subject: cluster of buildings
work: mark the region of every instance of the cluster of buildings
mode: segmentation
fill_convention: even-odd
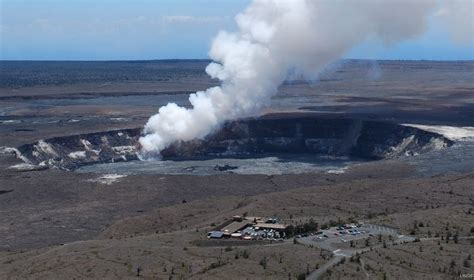
[[[274,218],[269,218],[242,216],[234,216],[232,219],[226,222],[207,234],[207,238],[211,239],[230,238],[249,240],[276,240],[286,238],[286,230],[290,225],[282,223]]]

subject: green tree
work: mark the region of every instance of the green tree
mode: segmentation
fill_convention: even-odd
[[[299,275],[298,273],[297,280],[305,280],[306,278],[306,274],[304,273],[300,273]]]

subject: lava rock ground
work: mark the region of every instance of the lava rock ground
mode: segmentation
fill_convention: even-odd
[[[200,247],[195,245],[212,226],[236,214],[275,215],[298,224],[313,218],[320,222],[350,218],[399,227],[403,233],[410,233],[416,224],[416,235],[422,238],[432,235],[445,236],[448,231],[467,237],[472,235],[473,192],[474,178],[472,173],[420,177],[410,165],[401,162],[385,161],[354,166],[342,174],[256,175],[179,176],[141,175],[103,178],[98,174],[82,174],[57,170],[25,171],[11,170],[9,166],[22,163],[10,154],[0,154],[0,278],[10,279],[25,278],[130,278],[136,276],[136,267],[141,267],[144,277],[168,279],[171,275],[201,279],[220,279],[233,275],[252,278],[288,279],[288,274],[295,276],[325,263],[325,253],[315,249],[286,243],[281,246],[249,246],[244,248]],[[42,139],[110,130],[141,127],[159,106],[171,100],[187,106],[186,93],[204,89],[217,83],[203,74],[207,61],[155,61],[151,62],[123,62],[119,67],[111,62],[56,64],[52,67],[46,63],[14,62],[2,65],[0,92],[0,146],[15,147]],[[440,124],[474,126],[473,62],[379,61],[382,77],[374,82],[366,78],[373,61],[347,61],[339,69],[322,74],[319,82],[311,85],[300,81],[285,83],[265,113],[310,110],[316,114],[366,118],[404,123]],[[376,271],[384,270],[400,279],[451,278],[450,263],[454,259],[454,270],[472,273],[472,269],[463,267],[463,261],[473,248],[469,240],[461,239],[459,245],[439,240],[376,250],[361,258],[374,269],[367,272],[374,278],[382,276]],[[353,261],[332,269],[335,277],[351,275],[356,279],[367,277]],[[259,263],[264,258],[269,262],[266,270]],[[245,249],[249,257],[236,259]],[[224,262],[216,268],[217,256]],[[410,264],[400,264],[400,260],[408,260]],[[103,76],[96,73],[114,73]]]

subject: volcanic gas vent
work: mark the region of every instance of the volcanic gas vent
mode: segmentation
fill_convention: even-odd
[[[204,139],[174,143],[160,153],[164,159],[177,159],[181,160],[201,158],[257,157],[270,153],[305,154],[343,156],[372,160],[391,158],[406,155],[414,155],[450,146],[453,142],[440,135],[419,129],[386,122],[382,122],[345,118],[333,118],[302,115],[272,115],[259,118],[238,120],[225,123],[220,129]],[[140,129],[125,130],[104,132],[53,138],[22,146],[18,148],[24,158],[34,164],[44,164],[64,169],[72,170],[84,165],[110,162],[138,160]]]

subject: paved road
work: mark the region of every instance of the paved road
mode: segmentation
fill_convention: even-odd
[[[328,250],[333,253],[333,257],[331,259],[318,269],[314,271],[305,278],[308,279],[315,280],[320,278],[327,270],[335,265],[341,261],[345,257],[350,257],[357,254],[361,254],[367,252],[371,250],[370,248],[366,248],[362,249],[344,249]],[[414,241],[415,237],[411,236],[407,236],[399,235],[397,240],[391,243],[387,244],[388,246],[400,244]],[[316,246],[320,248],[325,249],[314,244],[317,244],[313,242],[309,242],[310,238],[301,238],[297,240],[302,244]],[[427,241],[440,240],[440,237],[432,238],[421,238],[420,241],[422,242]],[[474,236],[470,236],[466,237],[459,237],[459,240],[467,240],[474,239]],[[361,258],[361,265],[364,272],[368,278],[368,274],[365,270],[363,261]],[[319,241],[319,245],[327,246],[325,248],[334,248],[332,247],[328,247],[327,243]],[[383,244],[379,244],[370,247],[373,249],[379,248],[383,246]]]
[[[400,235],[398,230],[393,228],[377,225],[367,224],[360,227],[359,230],[365,231],[366,233],[353,236],[349,234],[343,236],[339,235],[336,236],[337,230],[328,230],[323,232],[330,238],[319,239],[315,236],[311,236],[298,238],[298,242],[304,245],[317,247],[321,249],[329,251],[333,253],[333,257],[322,266],[308,275],[306,279],[318,279],[330,268],[339,263],[344,258],[349,258],[357,254],[361,254],[376,248],[380,248],[384,245],[382,244],[375,245],[370,248],[356,249],[338,249],[333,245],[345,242],[350,242],[350,240],[356,240],[370,237],[370,234],[374,235],[387,235],[394,236],[395,240],[387,245],[395,244],[399,244],[407,242],[413,242],[416,237]]]
[[[314,271],[305,278],[308,280],[315,280],[320,278],[327,270],[335,265],[341,261],[343,257],[341,256],[335,256],[332,258],[322,266],[318,269]]]

